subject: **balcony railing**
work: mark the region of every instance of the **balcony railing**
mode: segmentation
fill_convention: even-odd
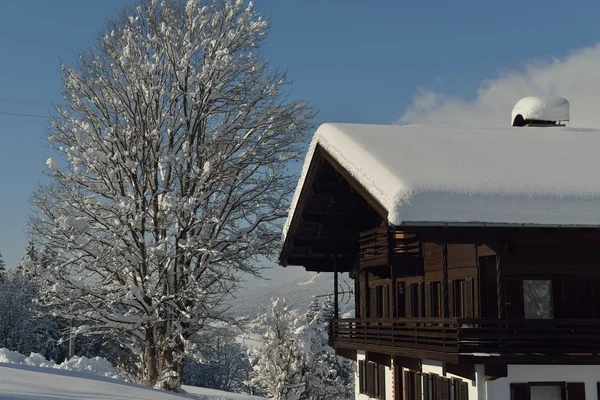
[[[600,361],[600,320],[532,320],[460,319],[408,318],[406,319],[341,319],[333,321],[331,332],[335,346],[384,352],[391,354],[443,360],[453,362],[482,359],[486,361],[496,361],[529,364],[540,362],[543,357],[555,363],[569,363],[576,362],[587,363]]]
[[[395,256],[421,256],[421,245],[416,234],[400,230],[396,230],[387,226],[381,226],[361,233],[360,234],[359,242],[360,248],[359,254],[361,267],[366,267],[386,265],[391,265]]]

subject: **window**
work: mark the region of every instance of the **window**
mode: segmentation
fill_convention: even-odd
[[[405,282],[397,282],[397,313],[398,313],[397,317],[401,318],[406,317],[406,303],[405,286]]]
[[[407,285],[408,287],[407,305],[406,308],[407,312],[406,313],[407,317],[418,317],[423,316],[423,303],[422,299],[423,295],[422,287],[422,283],[411,283]]]
[[[423,400],[468,400],[468,383],[458,379],[450,379],[434,374],[423,374],[422,386],[423,390]]]
[[[553,318],[552,284],[552,280],[523,280],[523,291],[524,313],[525,318],[530,319],[549,319]]]
[[[390,313],[389,301],[390,285],[378,285],[370,287],[370,318],[387,318],[391,316]]]
[[[404,373],[404,400],[422,400],[423,396],[421,378],[421,374],[417,372],[405,370]]]
[[[562,400],[562,387],[559,385],[534,385],[530,387],[530,400]]]
[[[510,385],[511,391],[511,400],[585,400],[585,384],[580,382],[531,382],[527,383],[514,383]]]
[[[359,393],[364,394],[372,398],[385,400],[385,366],[380,364],[363,360],[358,361],[358,367]]]

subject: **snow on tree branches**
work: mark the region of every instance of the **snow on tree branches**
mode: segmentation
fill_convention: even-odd
[[[31,238],[56,252],[51,265],[38,272],[46,281],[42,293],[44,302],[57,308],[63,314],[93,323],[81,328],[79,333],[99,333],[128,338],[127,346],[138,350],[142,359],[140,382],[174,391],[180,388],[183,359],[195,350],[190,338],[213,320],[226,320],[227,300],[239,284],[241,273],[259,274],[258,260],[273,256],[279,243],[281,225],[296,178],[287,172],[288,161],[296,160],[314,112],[305,102],[287,100],[286,77],[262,58],[261,47],[269,26],[252,7],[240,1],[143,1],[111,22],[94,47],[80,53],[77,66],[62,66],[64,104],[52,124],[49,141],[63,156],[48,161],[52,183],[37,190],[32,201],[36,211],[30,222]],[[66,165],[57,165],[64,157]]]
[[[351,362],[335,355],[334,351],[328,344],[327,327],[328,323],[322,309],[315,312],[315,306],[304,315],[300,315],[289,307],[285,299],[277,299],[272,302],[270,309],[255,321],[257,331],[261,333],[264,341],[262,347],[249,349],[249,358],[254,367],[255,376],[251,383],[263,388],[267,393],[268,397],[278,400],[348,399],[353,397],[354,389],[354,372]]]

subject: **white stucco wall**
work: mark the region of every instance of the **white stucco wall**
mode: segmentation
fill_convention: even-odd
[[[600,366],[554,365],[508,365],[508,377],[491,381],[487,381],[487,400],[510,400],[510,383],[516,383],[539,382],[585,382],[586,399],[596,399],[598,395],[597,392],[597,382],[600,382]]]
[[[358,361],[366,359],[366,353],[363,351],[357,351],[357,362],[355,370],[355,400],[367,400],[371,398],[366,395],[359,393],[359,388],[358,365]],[[392,368],[385,366],[386,399],[393,399],[393,380]]]

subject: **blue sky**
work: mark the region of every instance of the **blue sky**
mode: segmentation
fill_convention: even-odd
[[[581,110],[578,121],[595,123],[595,88],[600,89],[600,77],[594,77],[600,65],[600,49],[595,47],[600,35],[597,20],[600,3],[588,1],[570,7],[563,1],[483,2],[479,1],[433,2],[310,0],[300,1],[254,0],[258,10],[271,18],[272,30],[265,50],[268,58],[285,69],[293,83],[291,96],[308,100],[320,110],[317,121],[376,123],[415,122],[444,122],[450,113],[453,117],[497,112],[488,102],[509,103],[524,90],[536,92],[558,91],[571,93],[569,100]],[[1,113],[20,113],[46,116],[52,110],[48,105],[14,104],[14,100],[45,103],[60,103],[59,58],[68,64],[73,61],[75,53],[86,46],[120,6],[129,2],[117,0],[90,1],[70,0],[50,1],[3,1],[0,16],[0,148],[0,251],[8,265],[15,265],[22,256],[27,240],[24,233],[29,207],[28,200],[37,183],[43,180],[44,162],[50,155],[44,138],[47,119],[7,115]],[[563,79],[572,70],[574,79]]]

